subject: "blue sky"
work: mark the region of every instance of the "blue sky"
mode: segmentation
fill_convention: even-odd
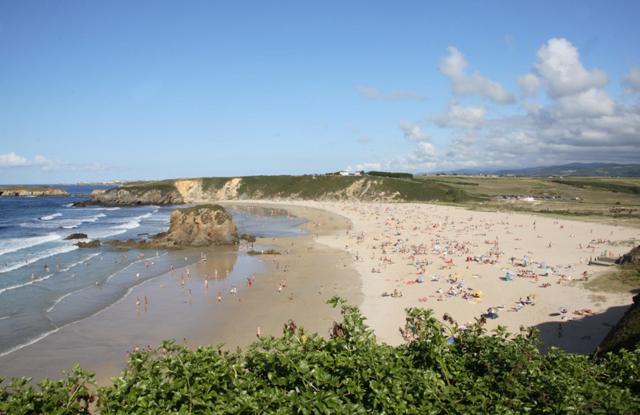
[[[58,1],[0,1],[0,183],[73,182],[87,180],[314,173],[346,169],[389,169],[419,172],[462,168],[527,166],[576,161],[640,161],[640,7],[638,2],[553,1],[509,2],[356,2],[258,1],[254,2]]]

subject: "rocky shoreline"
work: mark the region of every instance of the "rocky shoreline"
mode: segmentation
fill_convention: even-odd
[[[24,186],[22,187],[0,187],[0,197],[29,197],[52,196],[67,196],[70,194],[64,190],[58,188],[48,187],[32,187]]]

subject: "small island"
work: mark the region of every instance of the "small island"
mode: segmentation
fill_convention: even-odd
[[[0,197],[28,197],[51,196],[68,196],[69,193],[61,189],[48,186],[0,186]]]
[[[178,249],[188,247],[201,247],[213,245],[237,245],[239,240],[236,226],[231,215],[221,205],[208,204],[185,208],[173,209],[170,220],[170,227],[168,231],[153,236],[149,239],[143,240],[136,240],[132,239],[124,241],[113,240],[108,243],[116,247],[123,247],[141,249],[154,249],[161,248]]]

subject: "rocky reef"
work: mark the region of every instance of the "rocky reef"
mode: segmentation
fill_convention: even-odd
[[[23,197],[46,196],[68,196],[68,192],[61,189],[50,187],[31,187],[27,186],[23,187],[13,187],[0,187],[0,197]]]
[[[236,245],[239,239],[237,229],[231,215],[222,207],[218,205],[209,204],[185,208],[174,209],[170,219],[170,227],[168,231],[155,235],[149,239],[140,241],[133,240],[109,242],[113,245],[141,249],[197,247],[215,245]]]

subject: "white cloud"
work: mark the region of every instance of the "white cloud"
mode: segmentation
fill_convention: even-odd
[[[543,81],[547,88],[548,94],[553,97],[559,97],[581,93],[593,88],[601,88],[605,86],[608,81],[607,75],[602,71],[598,69],[589,70],[585,69],[581,62],[578,50],[567,40],[563,38],[552,38],[537,51],[537,61],[534,66],[536,72]]]
[[[433,122],[440,127],[449,128],[476,128],[484,122],[486,110],[483,106],[463,106],[457,103],[451,103],[448,108],[447,113],[434,117]]]
[[[535,74],[528,73],[528,74],[518,77],[517,80],[521,90],[522,94],[526,96],[534,95],[538,90],[540,86],[540,80]]]
[[[630,93],[640,93],[640,68],[631,68],[625,76],[623,80],[623,85],[625,89],[625,92]]]
[[[18,155],[14,152],[4,154],[0,154],[0,168],[5,167],[17,167],[28,166],[30,162],[25,158]]]
[[[23,167],[38,166],[44,169],[48,168],[56,163],[47,159],[43,156],[37,155],[32,159],[28,159],[19,155],[14,152],[8,152],[10,153],[0,154],[0,168]]]
[[[369,99],[389,101],[412,100],[416,100],[420,101],[425,99],[414,91],[408,90],[393,90],[389,92],[383,92],[376,88],[371,86],[363,85],[356,88],[359,95]]]
[[[430,137],[423,132],[421,128],[417,125],[409,122],[404,121],[399,124],[399,126],[403,133],[406,139],[410,141],[419,142],[430,142]]]
[[[578,50],[567,40],[553,38],[540,47],[531,73],[518,79],[524,93],[532,93],[541,87],[546,94],[546,99],[520,101],[520,113],[489,116],[484,106],[464,106],[458,103],[450,103],[446,113],[432,117],[431,122],[443,128],[449,140],[447,145],[435,146],[429,141],[411,140],[417,143],[409,154],[382,162],[385,168],[418,171],[447,170],[472,167],[493,168],[599,161],[616,162],[637,162],[640,158],[640,102],[627,103],[612,99],[603,88],[607,82],[607,75],[601,70],[585,68],[579,58]],[[466,61],[454,48],[447,59],[440,64],[441,72],[451,79],[463,78]],[[640,68],[633,68],[624,78],[623,83],[627,92],[640,92]]]
[[[0,168],[22,168],[35,167],[45,171],[60,169],[73,170],[82,170],[97,171],[104,170],[104,167],[98,163],[80,164],[71,163],[55,160],[51,160],[41,155],[36,155],[31,159],[19,155],[14,152],[8,152],[10,153],[0,154]]]
[[[485,77],[478,72],[469,75],[465,72],[468,64],[461,52],[456,47],[448,47],[449,54],[441,60],[439,67],[440,72],[449,79],[454,94],[458,96],[465,96],[476,95],[487,98],[497,103],[503,104],[512,103],[514,100],[513,96],[504,89],[500,84]]]
[[[568,116],[588,116],[609,115],[613,114],[615,105],[613,101],[603,90],[593,88],[578,94],[559,97],[557,101],[557,110],[560,114]]]

